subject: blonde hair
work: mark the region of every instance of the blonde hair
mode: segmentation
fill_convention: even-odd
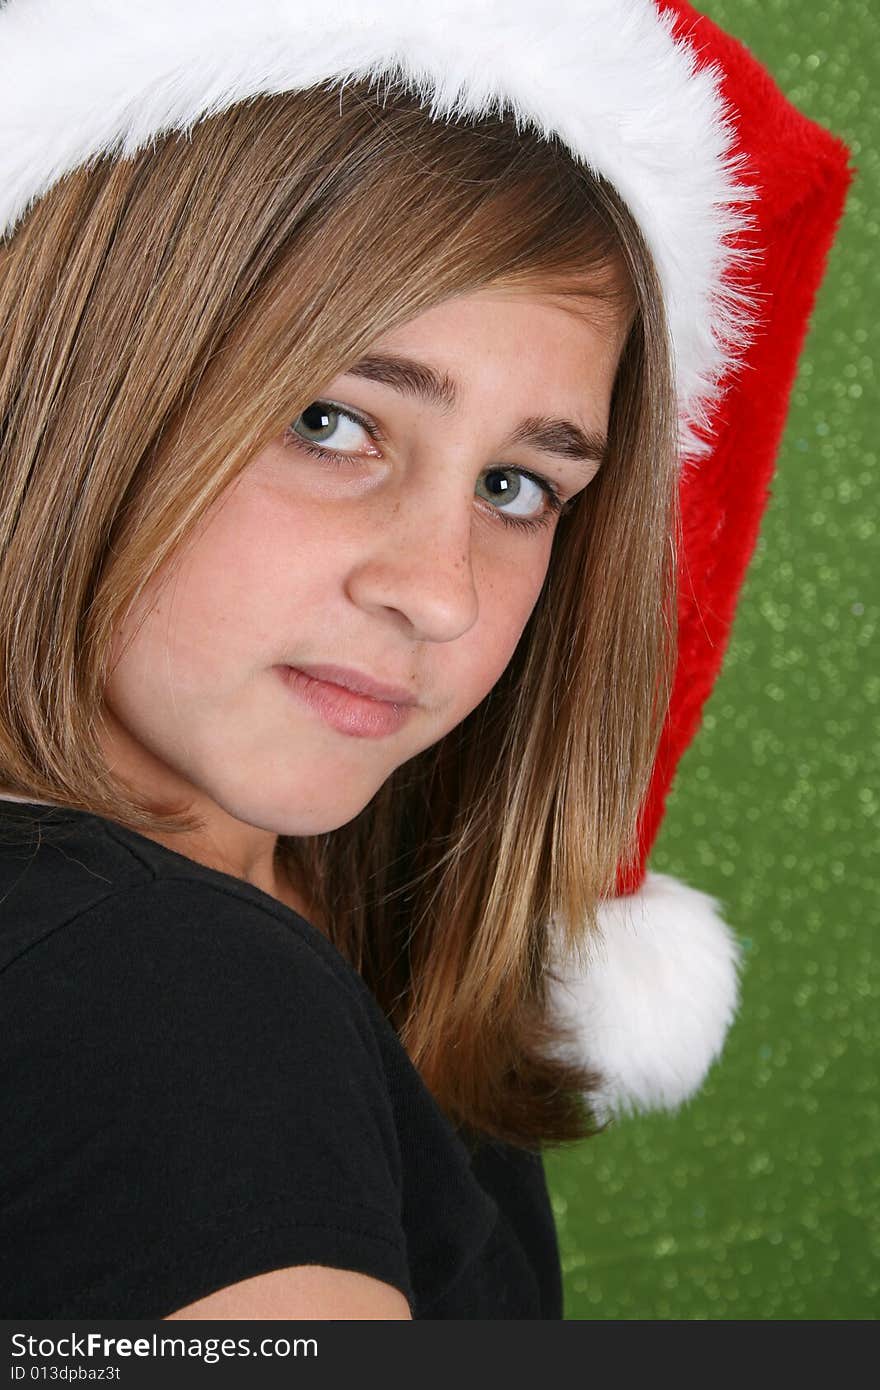
[[[634,220],[610,186],[574,161],[560,144],[493,116],[464,123],[433,122],[411,94],[350,85],[340,94],[316,89],[242,103],[127,160],[107,160],[67,176],[37,203],[0,253],[0,778],[10,791],[91,811],[146,833],[192,830],[201,824],[179,807],[149,804],[115,781],[102,760],[98,731],[113,634],[149,579],[185,543],[202,515],[247,463],[381,335],[448,297],[492,284],[542,286],[626,316],[630,326],[612,394],[608,462],[558,525],[547,580],[513,659],[486,700],[442,740],[396,770],[362,813],[336,831],[301,839],[279,837],[278,854],[309,891],[335,945],[371,987],[438,1103],[456,1125],[527,1147],[583,1137],[593,1128],[587,1097],[598,1078],[561,1055],[566,1040],[548,1007],[548,923],[552,915],[572,945],[595,929],[599,901],[615,894],[616,868],[637,854],[637,828],[669,700],[675,663],[676,558],[679,529],[674,392],[666,322],[654,266]]]

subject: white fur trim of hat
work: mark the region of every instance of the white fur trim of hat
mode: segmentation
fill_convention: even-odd
[[[668,318],[678,392],[681,458],[700,459],[711,450],[693,427],[711,432],[712,409],[749,341],[752,304],[730,273],[751,254],[728,238],[752,223],[745,207],[759,192],[741,179],[743,159],[732,152],[733,130],[714,66],[698,67],[694,48],[672,36],[673,20],[650,0],[437,0],[422,6],[399,0],[111,0],[9,0],[0,13],[0,236],[10,233],[32,202],[66,174],[104,155],[130,156],[167,131],[188,131],[197,121],[250,97],[365,79],[403,82],[436,119],[481,116],[494,109],[511,111],[517,123],[560,138],[578,159],[614,184],[640,226],[657,265]]]

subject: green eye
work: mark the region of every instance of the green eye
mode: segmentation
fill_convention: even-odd
[[[521,469],[496,465],[486,470],[477,485],[478,494],[490,502],[503,522],[507,525],[532,530],[547,526],[562,509],[563,503],[553,486],[548,481]],[[505,505],[496,506],[499,501]]]
[[[304,444],[314,444],[326,447],[330,440],[334,440],[331,451],[350,455],[357,442],[356,433],[361,430],[371,438],[377,438],[367,423],[347,411],[328,402],[317,401],[312,403],[297,417],[290,429]]]

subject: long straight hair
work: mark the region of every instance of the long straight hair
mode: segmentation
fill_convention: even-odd
[[[18,794],[87,810],[148,834],[191,831],[202,824],[183,807],[149,802],[110,775],[97,737],[114,633],[152,574],[181,552],[203,514],[250,461],[381,335],[450,297],[496,284],[558,290],[588,310],[622,314],[629,327],[613,390],[607,463],[558,524],[545,585],[511,661],[491,693],[452,732],[396,770],[352,822],[316,837],[279,837],[277,854],[296,881],[305,882],[330,939],[370,986],[436,1100],[457,1127],[526,1147],[581,1138],[594,1130],[588,1098],[600,1079],[576,1062],[549,1005],[549,920],[573,948],[595,931],[600,900],[614,894],[617,865],[635,857],[638,825],[669,700],[675,664],[676,560],[679,531],[675,402],[668,333],[656,272],[636,223],[612,188],[552,141],[494,115],[464,122],[433,121],[410,92],[350,85],[342,93],[316,89],[243,102],[126,160],[107,159],[68,175],[38,202],[0,252],[0,783]]]

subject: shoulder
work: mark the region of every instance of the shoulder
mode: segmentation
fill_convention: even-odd
[[[234,970],[240,984],[256,973],[264,983],[280,976],[285,990],[307,980],[309,990],[344,1001],[363,1014],[371,997],[360,978],[325,936],[291,909],[258,890],[219,875],[216,882],[193,877],[159,877],[126,886],[94,903],[66,926],[70,937],[76,937],[81,948],[112,960],[147,955],[155,964],[214,971],[224,979]]]
[[[286,1141],[301,1151],[304,1134],[331,1132],[356,1144],[369,1137],[376,1161],[395,1185],[401,1177],[395,1114],[375,1000],[330,944],[298,917],[205,882],[156,879],[111,892],[30,949],[3,975],[1,1036],[11,1092],[38,1085],[47,1105],[63,1106],[87,1072],[97,1111],[128,1114],[135,1102],[144,1121],[177,1136],[221,1134],[230,1123],[254,1136],[272,1128],[276,1147]]]
[[[309,977],[310,987],[343,1000],[373,1027],[377,1025],[377,1005],[362,979],[324,935],[292,909],[249,884],[213,870],[95,815],[70,811],[42,814],[32,805],[0,814],[0,979],[8,969],[14,973],[17,987],[24,987],[30,972],[48,969],[53,961],[93,958],[93,968],[108,970],[147,955],[154,968],[205,969],[214,964],[218,970],[240,961],[246,975],[280,969],[288,983],[291,970],[299,978]]]
[[[96,1034],[135,1036],[152,1052],[181,1050],[221,1056],[233,1049],[258,1063],[267,1047],[277,1064],[287,1055],[294,1066],[306,1055],[327,1071],[342,1064],[380,1079],[383,1067],[376,1003],[357,974],[318,930],[279,904],[277,913],[264,893],[250,897],[224,885],[183,878],[156,878],[111,891],[31,945],[6,972],[7,993],[27,1003],[32,1021],[48,1007],[58,1022],[65,1019]]]
[[[193,874],[111,873],[90,883],[87,897],[56,882],[51,912],[35,890],[4,905],[4,949],[3,973],[14,976],[16,991],[27,987],[28,978],[89,961],[88,979],[126,979],[147,994],[154,983],[173,992],[186,989],[192,976],[239,996],[251,985],[289,999],[291,990],[328,1007],[345,1007],[368,1033],[376,1027],[375,1002],[360,977],[325,936],[296,913],[251,886],[192,865]]]
[[[3,1088],[0,1164],[13,1182],[34,1183],[35,1168],[64,1175],[65,1197],[55,1183],[33,1186],[34,1210],[44,1231],[56,1231],[65,1251],[83,1250],[68,1278],[76,1301],[56,1305],[55,1317],[99,1307],[163,1313],[225,1283],[294,1264],[323,1264],[362,1271],[405,1288],[405,1242],[401,1226],[402,1164],[394,1110],[372,1015],[330,944],[279,904],[279,912],[210,883],[156,879],[110,892],[20,956],[5,974],[0,1023]],[[100,1289],[85,1290],[88,1262],[109,1271]],[[113,1270],[125,1272],[120,1288],[111,1287]]]

